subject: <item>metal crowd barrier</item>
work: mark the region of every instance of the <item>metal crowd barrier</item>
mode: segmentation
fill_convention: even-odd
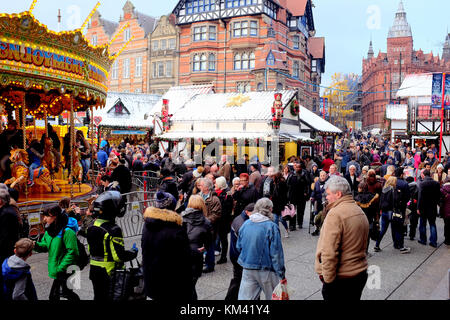
[[[154,192],[140,191],[135,191],[122,195],[127,197],[126,210],[124,217],[116,219],[116,223],[121,227],[124,238],[129,238],[141,236],[144,223],[143,212],[149,207],[154,206]],[[24,223],[24,230],[21,237],[26,237],[38,241],[45,231],[45,225],[42,216],[46,208],[59,203],[56,201],[41,201],[37,203],[36,201],[30,201],[28,202],[20,203],[21,207],[19,208],[22,219]],[[87,209],[89,205],[88,201],[84,200],[75,200],[71,201],[82,209]],[[83,225],[88,216],[82,214],[82,219],[79,224]],[[86,239],[82,237],[78,237],[82,243],[87,244]]]

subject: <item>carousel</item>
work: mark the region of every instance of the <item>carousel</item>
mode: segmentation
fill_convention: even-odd
[[[74,114],[78,112],[89,111],[92,119],[94,110],[105,107],[107,92],[106,82],[111,65],[120,53],[111,56],[109,52],[110,43],[100,46],[92,46],[82,33],[90,18],[100,4],[95,7],[81,28],[73,31],[53,32],[36,19],[32,12],[36,4],[34,0],[29,10],[21,13],[13,14],[0,14],[0,112],[8,122],[14,123],[22,134],[23,141],[13,146],[9,145],[11,170],[10,175],[2,179],[6,185],[19,191],[19,206],[23,203],[53,201],[66,197],[74,198],[87,197],[94,191],[90,183],[82,183],[82,168],[79,149],[76,144]],[[56,160],[60,150],[55,150],[48,131],[47,121],[49,117],[58,117],[67,113],[71,148],[70,156],[61,157],[61,164],[65,163],[66,170],[56,167]],[[36,127],[36,120],[45,120],[44,154],[38,168],[34,168],[30,174],[30,162],[28,150],[31,138],[41,140],[41,136],[35,136],[37,131],[27,127],[27,121]],[[94,127],[92,123],[89,128],[94,132]],[[32,185],[30,181],[31,174],[34,179]],[[94,144],[92,133],[90,144]]]

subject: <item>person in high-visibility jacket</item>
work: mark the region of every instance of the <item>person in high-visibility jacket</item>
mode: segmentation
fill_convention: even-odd
[[[125,261],[130,261],[136,258],[138,250],[134,245],[133,250],[125,250],[122,230],[115,222],[115,217],[123,217],[125,210],[125,203],[119,192],[115,191],[109,191],[100,195],[94,202],[94,216],[96,219],[94,223],[87,231],[87,239],[91,258],[90,263],[90,279],[93,284],[94,296],[94,300],[99,301],[110,300],[109,290],[110,282],[110,277],[113,270],[122,269]]]

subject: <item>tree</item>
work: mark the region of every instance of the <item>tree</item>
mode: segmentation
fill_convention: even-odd
[[[353,114],[355,110],[347,108],[349,104],[348,97],[352,94],[349,88],[349,82],[354,82],[356,75],[348,75],[344,76],[340,73],[335,73],[332,77],[332,81],[330,87],[324,91],[324,98],[328,98],[328,102],[330,106],[330,114],[331,122],[341,127],[341,128],[345,127],[345,118],[349,115]]]

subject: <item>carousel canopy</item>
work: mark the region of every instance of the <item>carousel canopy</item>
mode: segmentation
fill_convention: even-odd
[[[18,107],[26,106],[26,113],[37,117],[46,113],[53,116],[60,115],[64,110],[70,111],[73,103],[73,111],[83,111],[91,107],[97,108],[105,106],[107,91],[106,84],[110,67],[120,53],[111,56],[109,50],[109,44],[98,46],[92,46],[84,36],[82,32],[83,27],[72,31],[55,32],[50,30],[36,19],[32,12],[37,0],[34,0],[30,10],[21,13],[9,14],[4,13],[0,14],[0,101],[9,111]],[[86,21],[92,16],[92,12]]]
[[[162,96],[156,95],[140,94],[124,93],[109,93],[106,102],[106,107],[96,112],[94,117],[100,117],[101,121],[99,123],[100,126],[107,127],[136,128],[151,128],[153,125],[153,118],[145,116]]]

